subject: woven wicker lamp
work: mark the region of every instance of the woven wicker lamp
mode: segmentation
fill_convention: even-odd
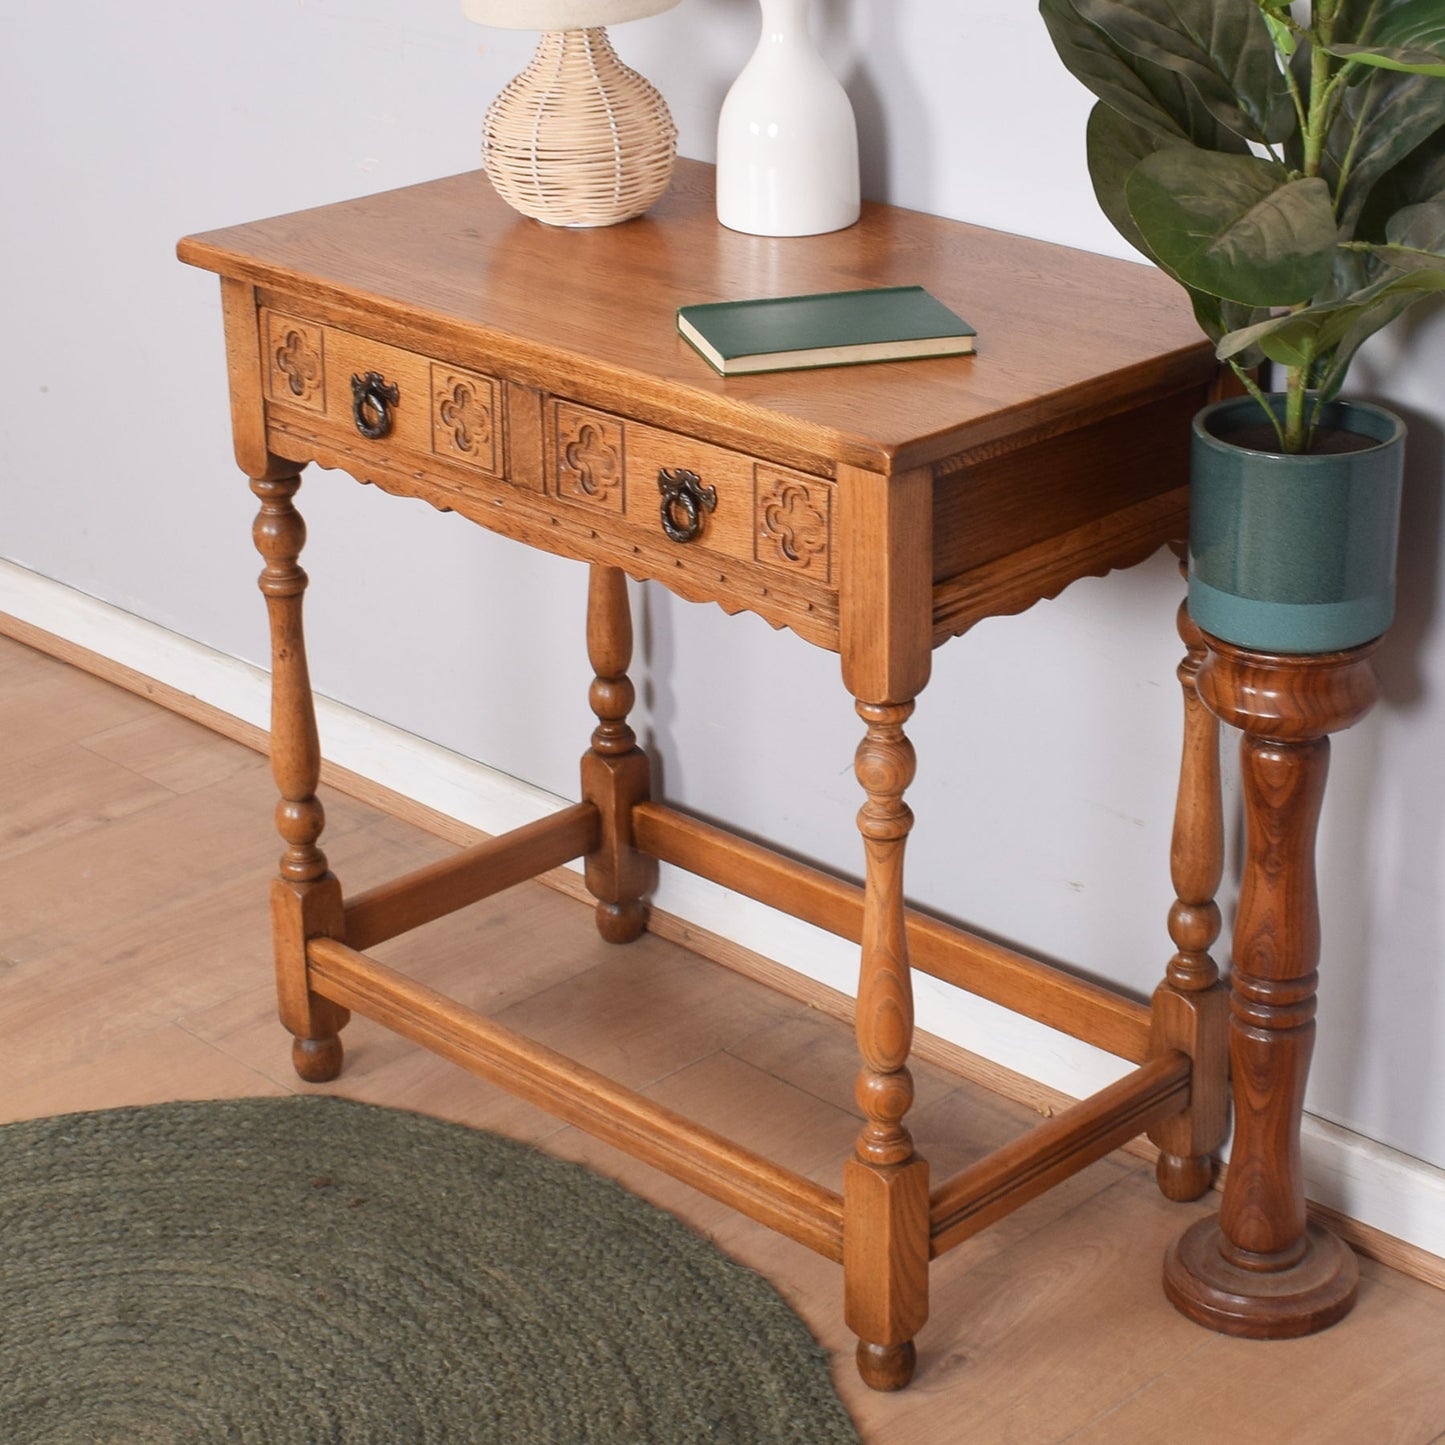
[[[466,17],[485,26],[544,31],[531,65],[502,91],[487,112],[483,132],[483,162],[495,189],[515,210],[548,224],[580,227],[609,225],[641,214],[663,193],[671,176],[677,133],[664,99],[648,81],[618,60],[603,26],[662,13],[679,0],[462,0]]]

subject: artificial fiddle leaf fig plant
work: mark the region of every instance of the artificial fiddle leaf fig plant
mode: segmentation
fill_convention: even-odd
[[[1199,323],[1269,417],[1283,453],[1309,452],[1323,408],[1337,396],[1359,345],[1419,299],[1445,289],[1445,0],[1041,0],[1040,9],[1064,65],[1099,97],[1087,129],[1088,161],[1098,200],[1121,234],[1188,289]],[[1283,403],[1269,405],[1251,373],[1266,359],[1283,368]]]

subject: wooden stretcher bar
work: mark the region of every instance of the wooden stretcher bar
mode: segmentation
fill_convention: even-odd
[[[595,805],[584,802],[561,810],[538,821],[487,840],[355,896],[345,904],[345,936],[352,947],[361,951],[498,893],[591,851],[598,844],[599,820]]]
[[[632,1154],[835,1261],[842,1262],[842,1196],[732,1142],[588,1068],[477,1013],[338,940],[314,937],[307,945],[308,981],[315,993],[391,1029],[556,1116]]]
[[[1169,1051],[974,1164],[935,1190],[930,1199],[930,1256],[937,1257],[1163,1119],[1182,1110],[1189,1103],[1192,1063],[1186,1054]]]
[[[926,973],[1136,1064],[1149,1055],[1150,1013],[1148,1007],[1030,957],[909,909],[906,921],[910,965]],[[863,888],[654,801],[636,804],[632,814],[635,845],[646,854],[699,875],[858,944],[863,936]]]

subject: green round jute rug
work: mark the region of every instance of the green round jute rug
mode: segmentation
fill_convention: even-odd
[[[496,1136],[416,1115],[321,1095],[120,1109],[0,1127],[0,1440],[10,1445],[101,1445],[106,1442],[279,1442],[283,1445],[408,1445],[412,1442],[607,1442],[827,1445],[858,1438],[829,1380],[827,1357],[767,1280],[732,1261],[669,1215],[583,1168]]]

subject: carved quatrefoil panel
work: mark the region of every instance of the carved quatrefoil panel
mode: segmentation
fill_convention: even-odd
[[[432,446],[436,454],[462,461],[493,474],[498,472],[495,384],[490,378],[433,364],[431,371]]]
[[[268,394],[272,399],[320,413],[325,413],[324,341],[322,329],[278,312],[266,312]]]
[[[826,584],[830,579],[831,523],[831,487],[825,483],[759,465],[755,467],[755,556],[758,561],[773,563]]]
[[[622,423],[601,413],[559,403],[556,408],[556,483],[559,496],[620,513],[624,508],[625,434]]]

